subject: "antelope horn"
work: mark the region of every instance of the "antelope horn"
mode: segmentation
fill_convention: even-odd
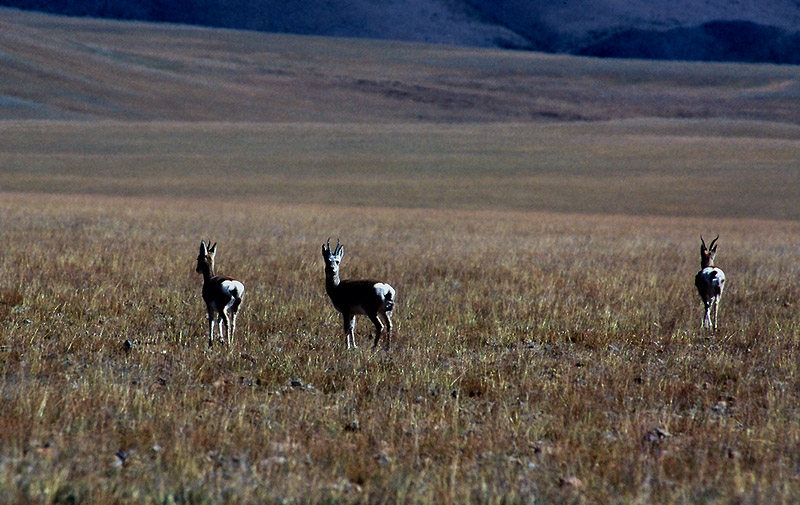
[[[715,244],[718,238],[719,238],[719,233],[716,238],[711,242],[710,247],[712,250],[715,246]]]

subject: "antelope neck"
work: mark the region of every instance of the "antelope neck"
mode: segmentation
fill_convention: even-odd
[[[211,277],[215,276],[212,268],[204,258],[200,263],[200,267],[202,275],[203,275],[204,281],[208,281]]]
[[[330,273],[326,273],[326,289],[329,293],[341,283],[340,278],[338,272],[332,274]]]

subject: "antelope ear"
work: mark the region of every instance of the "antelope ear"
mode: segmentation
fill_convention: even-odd
[[[213,258],[214,254],[215,256],[217,243],[215,242],[213,245],[208,248],[208,252]]]
[[[202,239],[201,242],[201,244],[199,249],[199,253],[202,255],[206,255],[208,251],[205,243]]]
[[[700,235],[701,241],[701,251],[703,251],[707,250],[707,247],[702,236],[703,235]]]
[[[713,252],[715,252],[717,248],[716,243],[719,237],[719,235],[717,235],[717,237],[711,242],[710,249]]]
[[[339,250],[337,256],[337,258],[341,260],[343,258],[344,254],[344,248],[343,246],[339,246]]]

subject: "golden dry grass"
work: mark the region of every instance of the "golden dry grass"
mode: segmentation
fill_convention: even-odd
[[[180,503],[245,502],[440,503],[444,502],[649,503],[790,503],[798,498],[798,350],[797,223],[717,219],[712,230],[699,219],[615,217],[485,211],[436,211],[176,200],[2,194],[2,288],[16,301],[2,323],[1,500],[8,503]],[[338,316],[325,296],[320,244],[329,235],[340,236],[347,247],[343,275],[384,277],[398,289],[398,332],[390,351],[369,349],[365,321],[360,322],[362,349],[346,353]],[[193,263],[200,236],[220,242],[219,271],[243,279],[248,289],[234,346],[206,350],[204,313]],[[722,304],[720,332],[711,335],[699,329],[700,303],[692,285],[700,232],[721,234],[718,263],[730,276]]]

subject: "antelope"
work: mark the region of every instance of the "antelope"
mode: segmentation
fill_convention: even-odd
[[[235,331],[237,313],[242,301],[242,297],[244,293],[244,286],[242,282],[226,276],[219,276],[214,274],[214,263],[217,244],[211,245],[201,241],[196,270],[203,275],[203,281],[202,296],[207,308],[209,328],[209,347],[213,347],[215,319],[215,313],[218,317],[220,342],[224,342],[224,337],[227,332],[228,345],[232,344]]]
[[[348,349],[357,348],[355,332],[356,315],[366,315],[374,324],[376,332],[374,339],[373,348],[377,347],[379,339],[384,328],[384,321],[387,332],[387,348],[388,350],[392,332],[391,314],[395,303],[395,290],[389,284],[373,280],[340,280],[339,271],[341,261],[344,255],[344,249],[337,239],[336,248],[332,251],[330,247],[330,238],[322,247],[322,255],[325,262],[326,284],[326,290],[335,308],[342,314],[344,330]]]
[[[704,305],[704,315],[701,326],[711,328],[716,331],[717,327],[718,309],[721,296],[724,288],[725,278],[725,274],[721,269],[714,266],[714,260],[717,250],[716,242],[719,237],[719,235],[711,242],[710,247],[707,247],[701,235],[701,270],[696,274],[695,283]],[[713,325],[711,318],[712,308],[714,313]]]

